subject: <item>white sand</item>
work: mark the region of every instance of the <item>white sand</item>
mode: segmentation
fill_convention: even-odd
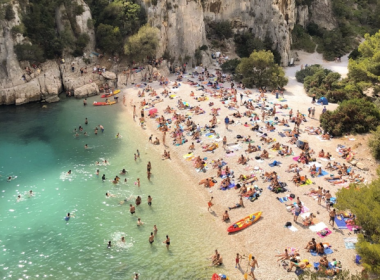
[[[302,259],[307,259],[311,262],[317,262],[320,257],[314,257],[303,248],[313,236],[319,242],[329,242],[335,252],[327,257],[331,261],[333,257],[341,261],[344,268],[348,268],[353,271],[361,269],[354,264],[355,250],[349,250],[345,248],[343,239],[354,235],[349,235],[350,231],[333,229],[328,223],[328,214],[324,206],[318,206],[316,201],[311,197],[304,195],[311,188],[321,186],[334,194],[339,188],[331,185],[321,178],[313,178],[315,184],[304,187],[296,187],[290,180],[294,174],[285,172],[285,167],[294,162],[291,157],[279,158],[274,151],[267,149],[273,158],[258,164],[254,159],[249,162],[250,167],[258,166],[267,171],[276,171],[280,177],[279,181],[286,182],[291,192],[280,194],[271,193],[267,188],[270,183],[264,183],[261,179],[254,184],[264,189],[262,196],[255,203],[244,199],[245,207],[229,211],[231,221],[234,222],[256,211],[263,211],[262,218],[255,224],[248,228],[229,237],[230,242],[226,244],[220,244],[219,251],[223,254],[225,268],[229,271],[228,276],[232,279],[241,279],[247,267],[246,259],[242,263],[242,270],[235,269],[235,256],[237,252],[247,255],[251,253],[258,259],[259,267],[255,272],[257,279],[296,279],[294,272],[289,273],[279,266],[274,255],[288,247],[294,247],[299,249]],[[164,149],[171,151],[173,169],[181,168],[189,175],[188,179],[193,181],[194,187],[187,195],[196,194],[199,198],[199,191],[203,200],[196,206],[207,215],[207,202],[210,196],[214,196],[214,215],[210,214],[202,217],[209,220],[212,227],[222,235],[227,235],[226,228],[230,225],[221,221],[223,213],[227,208],[238,202],[238,191],[234,189],[223,191],[217,189],[222,179],[217,179],[218,183],[210,190],[198,185],[199,180],[216,175],[216,169],[209,168],[206,173],[197,173],[191,162],[184,160],[183,155],[187,154],[191,139],[187,135],[188,142],[180,146],[174,146],[168,132],[165,140],[168,147],[164,148],[162,144],[156,147],[159,154],[163,154]],[[221,108],[218,118],[221,122],[216,129],[222,138],[226,134],[229,143],[234,143],[236,134],[251,135],[255,143],[267,148],[250,129],[241,125],[231,126],[229,131],[225,130],[224,121],[225,115],[235,112],[224,107],[220,100],[212,98],[204,102],[198,102],[190,96],[190,92],[194,91],[198,97],[202,92],[187,84],[182,83],[180,89],[174,91],[176,95],[194,106],[199,104],[207,113],[193,117],[194,122],[203,126],[211,120],[209,102],[215,102],[214,108]],[[301,64],[320,64],[343,75],[347,74],[347,56],[343,57],[340,63],[322,61],[321,55],[298,52],[301,61],[294,67],[287,68],[286,73],[290,79],[285,96],[290,107],[303,113],[307,113],[307,108],[311,106],[311,98],[306,95],[301,84],[297,83],[294,76]],[[324,222],[333,233],[323,239],[300,223],[294,224],[292,215],[286,210],[285,203],[280,203],[275,197],[283,197],[291,193],[300,197],[304,204],[315,214],[320,222]],[[240,144],[242,149],[235,152],[235,156],[227,157],[220,141],[220,147],[213,153],[202,152],[201,145],[211,143],[215,140],[202,136],[202,144],[195,144],[195,155],[206,157],[209,164],[212,159],[223,158],[231,169],[235,171],[236,178],[241,174],[247,174],[251,171],[245,171],[246,166],[238,165],[236,161],[248,144]],[[314,136],[303,133],[300,138],[308,140],[311,148],[318,152],[323,148],[326,152],[330,152],[339,162],[344,163],[335,150],[338,143],[353,146],[363,139],[363,136],[355,136],[356,141],[349,141],[345,138],[322,142]],[[127,95],[125,118],[132,119],[132,112],[131,101],[137,105],[136,115],[140,116],[140,102],[144,99],[137,97],[138,88],[130,86],[122,92]],[[171,118],[172,114],[163,114],[164,109],[169,105],[176,108],[177,98],[172,100],[165,98],[163,102],[156,105],[159,115],[164,115],[166,119]],[[157,130],[157,123],[152,119],[147,118],[147,128],[140,133],[152,134],[162,140],[162,133]],[[277,133],[285,127],[277,126],[277,131],[267,134],[274,139],[285,145],[289,138],[280,138]],[[369,159],[367,148],[361,145],[354,150],[368,161],[365,165],[369,166]],[[308,123],[301,123],[301,131],[307,126],[318,126],[319,122],[315,119],[308,119]],[[267,165],[275,159],[282,162],[282,166],[272,168]],[[151,84],[160,96],[163,89],[156,81]],[[287,221],[291,221],[297,230],[293,231],[283,227]],[[366,179],[371,180],[370,172],[364,173],[355,169],[355,172],[360,172]],[[323,106],[316,106],[316,118],[319,118]],[[230,118],[243,123],[250,120],[245,116],[241,119]],[[258,90],[252,90],[253,94],[249,97],[256,99],[258,95]],[[275,97],[267,92],[268,101],[275,101]],[[293,145],[294,155],[299,155],[301,151]],[[337,107],[334,103],[327,106],[330,111]],[[176,110],[181,114],[187,114],[187,110]],[[307,174],[309,178],[309,171],[302,171],[301,175]],[[253,153],[248,155],[252,158],[259,153]],[[246,108],[240,107],[240,113],[244,112]],[[319,161],[324,167],[327,163]],[[175,77],[171,75],[170,79],[174,81]],[[146,95],[145,100],[151,99]],[[287,114],[287,110],[280,110]],[[201,258],[209,256],[198,256]]]

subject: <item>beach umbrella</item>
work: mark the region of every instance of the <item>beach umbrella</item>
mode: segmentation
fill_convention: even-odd
[[[153,115],[153,114],[157,113],[157,108],[153,108],[149,110],[149,115]]]

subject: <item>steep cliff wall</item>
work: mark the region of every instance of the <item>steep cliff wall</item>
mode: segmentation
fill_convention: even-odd
[[[283,65],[286,66],[291,57],[291,32],[297,22],[304,27],[310,22],[314,22],[326,29],[332,29],[337,26],[332,13],[331,0],[313,0],[310,6],[296,6],[295,0],[158,0],[156,5],[152,5],[153,0],[139,0],[148,13],[148,22],[160,29],[160,44],[157,56],[161,56],[166,52],[178,61],[187,61],[193,57],[197,48],[207,43],[206,34],[206,24],[210,21],[229,20],[232,24],[236,33],[248,31],[252,32],[256,37],[263,39],[267,36],[271,38],[273,45],[281,55]],[[39,70],[26,75],[24,70],[28,63],[19,63],[14,51],[14,45],[20,43],[29,43],[21,34],[12,34],[11,28],[21,23],[19,12],[23,9],[16,0],[12,2],[15,18],[9,21],[0,19],[0,104],[20,104],[40,100],[55,101],[59,100],[57,96],[64,89],[75,89],[92,82],[101,83],[105,81],[102,76],[96,74],[78,75],[79,67],[86,67],[82,60],[66,56],[66,64],[59,65],[54,61],[49,61],[43,64]],[[89,35],[90,39],[85,51],[88,55],[95,49],[95,34],[93,29],[89,27],[88,21],[92,19],[90,9],[84,0],[75,0],[76,4],[83,7],[84,12],[73,17],[72,7],[62,5],[56,8],[55,16],[57,32],[61,33],[68,30],[74,34],[85,33]],[[70,65],[74,61],[76,71],[72,73]],[[208,59],[204,59],[205,65]]]
[[[5,104],[21,104],[34,101],[45,100],[49,102],[58,101],[58,94],[63,91],[62,80],[62,76],[65,76],[58,65],[56,61],[48,61],[42,64],[39,69],[34,69],[27,63],[20,63],[18,60],[14,50],[15,44],[29,44],[28,40],[23,37],[22,34],[12,34],[11,29],[15,26],[21,24],[20,13],[22,9],[17,1],[13,1],[12,5],[15,16],[13,20],[0,20],[0,105]],[[79,5],[83,5],[84,11],[81,15],[75,17],[77,27],[81,33],[88,33],[90,40],[85,50],[90,51],[94,50],[95,44],[95,35],[93,30],[89,30],[86,20],[91,19],[90,9],[83,0],[76,0]],[[57,12],[56,18],[58,30],[66,25],[61,14],[66,13],[66,8],[62,5]],[[26,73],[25,68],[27,66],[31,69],[31,73]],[[0,9],[4,9],[4,4]]]

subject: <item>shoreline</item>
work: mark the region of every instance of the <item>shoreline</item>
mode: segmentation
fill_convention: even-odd
[[[227,248],[221,247],[217,249],[223,253],[224,267],[228,272],[227,277],[241,277],[244,272],[234,269],[234,259],[237,252],[243,255],[251,254],[255,256],[261,268],[257,270],[257,277],[265,279],[292,279],[296,276],[292,273],[288,273],[276,263],[274,255],[288,247],[298,248],[302,259],[307,259],[311,262],[320,260],[302,250],[306,243],[313,237],[324,242],[329,242],[336,253],[328,255],[329,261],[332,257],[340,260],[346,269],[352,267],[355,251],[346,249],[342,238],[349,237],[347,230],[343,231],[339,230],[322,240],[314,233],[306,228],[296,224],[297,232],[292,232],[283,226],[293,218],[276,198],[276,194],[268,191],[260,178],[255,184],[264,189],[261,197],[255,202],[244,201],[246,207],[229,211],[231,221],[234,222],[251,213],[258,211],[263,211],[263,217],[254,225],[234,235],[227,235],[230,242]],[[188,193],[201,201],[195,206],[211,217],[206,218],[216,222],[211,225],[223,234],[227,234],[226,229],[230,224],[225,224],[221,219],[221,215],[228,207],[238,202],[238,193],[234,189],[223,191],[217,189],[221,179],[217,179],[218,183],[210,189],[205,189],[203,185],[198,185],[199,180],[216,175],[216,171],[210,167],[206,173],[197,173],[191,163],[184,160],[182,156],[187,154],[191,140],[183,145],[172,148],[170,136],[167,132],[166,141],[168,146],[164,148],[162,144],[154,148],[160,157],[165,149],[171,151],[172,165],[191,182],[195,190]],[[289,180],[293,173],[284,173],[284,169],[291,161],[287,158],[272,158],[283,162],[282,167],[275,169],[268,167],[269,159],[260,164],[254,160],[248,164],[252,166],[257,166],[266,171],[276,171],[288,184],[290,191],[298,196],[313,213],[322,212],[316,217],[332,229],[328,222],[328,213],[313,198],[304,195],[310,187],[315,188],[319,185],[329,190],[334,194],[338,188],[327,184],[324,180],[318,178],[314,179],[316,184],[304,187],[295,187]],[[300,109],[304,114],[312,99],[307,96],[303,89],[303,85],[295,81],[294,75],[299,66],[290,68],[286,68],[286,73],[289,77],[289,83],[286,87],[285,96],[293,110]],[[216,108],[221,108],[216,130],[222,138],[226,134],[229,143],[235,142],[237,134],[254,136],[255,144],[261,144],[257,137],[247,128],[242,125],[233,126],[230,131],[226,131],[223,124],[224,116],[236,112],[223,107],[219,100],[210,98]],[[238,157],[246,147],[247,143],[241,145],[242,150],[238,151],[233,157],[227,157],[221,146],[212,153],[200,152],[200,145],[196,144],[195,156],[207,157],[207,163],[214,159],[223,158],[235,172],[236,177],[247,172],[244,167],[236,163]],[[189,96],[191,90],[200,95],[193,87],[182,82],[181,87],[174,93],[193,106],[200,105],[207,113],[199,116],[193,115],[193,119],[203,127],[212,117],[209,113],[208,101],[198,102]],[[356,136],[356,142],[352,142],[345,138],[333,139],[327,142],[321,142],[315,136],[302,134],[301,138],[309,141],[311,148],[318,152],[321,147],[330,152],[336,158],[335,148],[338,143],[352,146],[367,136]],[[131,101],[136,105],[136,112],[138,117],[140,108],[138,103],[144,98],[137,98],[137,92],[142,89],[129,86],[122,90],[121,94],[126,96],[126,106],[122,115],[132,120],[132,110]],[[154,126],[156,122],[145,115],[146,127],[142,134],[146,136],[147,142],[149,135],[153,134],[153,139],[157,136],[162,143],[162,134]],[[162,114],[167,105],[174,106],[178,99],[172,99],[164,98],[164,102],[155,105],[159,116],[164,115],[167,120],[173,114]],[[215,216],[207,211],[207,202],[212,195],[214,199],[214,206]],[[308,119],[307,123],[301,125],[301,131],[307,126],[319,126],[319,119]],[[159,97],[163,89],[156,81],[150,84],[157,92]],[[317,57],[312,64],[316,63],[333,68],[333,63],[320,61]],[[276,131],[271,137],[275,136],[280,143],[284,144],[288,138],[280,138]],[[310,57],[315,58],[312,54],[301,54],[301,63]],[[317,118],[321,112],[323,106],[315,106]],[[345,57],[339,67],[345,69],[347,57]],[[213,142],[202,136],[202,144]],[[274,100],[274,96],[267,92],[268,101]],[[336,108],[337,104],[329,104],[328,110]],[[249,98],[256,98],[257,90],[251,90],[255,92]],[[298,154],[300,150],[292,146],[294,153]],[[366,179],[370,180],[371,174],[365,173]],[[170,75],[170,82],[175,79],[175,75]],[[178,113],[185,114],[187,110],[177,111]],[[249,119],[241,119],[242,124]],[[356,267],[352,272],[359,271]],[[151,99],[146,95],[145,100]],[[246,110],[241,107],[240,112]],[[183,81],[188,81],[184,76]],[[136,124],[139,125],[137,116]],[[327,163],[322,162],[323,166]]]

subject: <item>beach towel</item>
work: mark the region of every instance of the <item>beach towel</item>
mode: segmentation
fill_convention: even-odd
[[[287,228],[293,232],[299,231],[298,230],[298,229],[292,225],[293,226],[291,226]]]
[[[319,176],[318,174],[318,177],[322,177],[327,175],[330,174],[326,171],[322,170],[322,172]],[[317,173],[319,170],[319,168],[322,168],[320,167],[318,168],[317,169]]]
[[[303,270],[299,268],[297,268],[295,272],[296,275],[298,276],[304,273],[304,270]]]
[[[273,162],[269,164],[270,167],[279,166],[280,166],[281,162],[277,161],[273,161]]]
[[[307,179],[305,183],[299,186],[304,186],[311,185],[313,182],[309,179]]]
[[[321,233],[321,231],[317,232],[317,235],[322,238],[323,238],[331,234],[333,232],[331,231],[327,228],[325,228],[322,230],[327,232],[326,235],[323,236]]]
[[[285,137],[287,136],[282,132],[277,133],[280,135],[278,136]]]
[[[230,189],[235,187],[235,184],[231,183],[228,187],[224,188],[221,188],[221,190],[226,191],[224,190]]]
[[[309,229],[314,232],[317,232],[322,230],[328,227],[322,222],[319,223],[315,225],[310,226]]]
[[[350,238],[344,238],[344,241],[346,249],[355,249],[355,243],[359,242],[358,241],[357,237],[352,237]]]
[[[293,157],[293,160],[298,162],[299,156],[295,157]]]
[[[325,253],[325,255],[332,254],[333,252],[333,250],[332,249],[328,247],[329,248],[325,248],[324,250],[324,254],[319,254],[315,251],[311,250],[310,252],[312,256],[323,256]]]
[[[347,227],[346,223],[343,218],[342,216],[336,216],[335,219],[335,223],[338,227],[340,229],[347,229]]]

